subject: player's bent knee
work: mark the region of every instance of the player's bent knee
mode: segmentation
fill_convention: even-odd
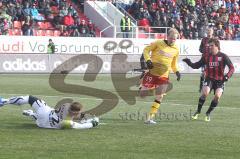
[[[221,96],[219,96],[215,95],[214,97],[214,101],[218,102],[219,101]]]

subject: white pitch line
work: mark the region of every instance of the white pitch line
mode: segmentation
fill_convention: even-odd
[[[102,101],[102,99],[90,98],[86,97],[72,96],[56,95],[43,95],[40,94],[36,95],[33,96],[41,96],[49,98],[59,98],[57,97],[66,98],[74,98],[85,99],[89,100]],[[196,105],[180,104],[178,103],[164,102],[162,104],[172,105],[179,106],[184,106],[191,107],[195,106],[196,108]],[[237,107],[219,107],[217,108],[226,109],[239,110],[240,108],[239,106],[239,108]],[[14,96],[21,96],[24,94],[13,94],[1,93],[1,95]],[[146,103],[152,103],[152,101],[142,101],[138,100],[138,102],[141,101],[139,102]],[[124,100],[120,99],[119,98],[119,102],[125,102]],[[172,100],[171,101],[175,102],[177,101],[181,101],[179,100]],[[202,106],[205,107],[210,107],[208,106]],[[109,100],[111,100],[110,98]]]
[[[100,121],[99,125],[106,125],[110,123],[101,123]]]

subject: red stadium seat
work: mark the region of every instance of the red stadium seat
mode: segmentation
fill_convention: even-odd
[[[11,35],[9,36],[13,35],[13,33],[12,29],[8,29],[8,35]]]
[[[45,36],[45,31],[43,30],[36,30],[36,36]]]
[[[12,35],[22,35],[22,30],[20,29],[13,29],[12,31]]]
[[[54,29],[54,28],[51,22],[45,22],[45,29]]]
[[[43,22],[37,22],[37,25],[39,29],[45,29],[45,23]]]
[[[45,36],[53,36],[53,34],[54,34],[52,30],[46,30],[45,32]]]
[[[33,29],[33,36],[37,36],[37,30],[35,29]]]
[[[54,30],[53,32],[53,36],[60,36],[61,32],[58,30]]]

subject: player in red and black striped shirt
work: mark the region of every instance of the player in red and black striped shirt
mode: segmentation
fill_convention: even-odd
[[[199,62],[193,63],[187,58],[182,60],[185,62],[191,67],[194,69],[198,69],[202,66],[205,66],[205,78],[202,90],[201,96],[198,103],[198,108],[196,112],[192,117],[193,119],[197,119],[199,114],[200,114],[201,110],[206,98],[212,89],[214,90],[215,95],[207,112],[206,111],[206,116],[205,121],[210,121],[210,114],[212,110],[216,107],[223,92],[224,88],[224,82],[228,81],[228,80],[232,75],[234,71],[234,68],[232,63],[228,56],[220,51],[220,44],[219,40],[213,38],[209,40],[209,52],[208,56],[202,56],[202,57]],[[226,66],[228,66],[229,70],[228,70],[227,74],[223,74]]]
[[[207,32],[207,36],[202,39],[201,42],[199,49],[199,50],[202,54],[202,56],[208,56],[209,52],[209,40],[214,37],[213,36],[214,31],[212,27],[211,27],[209,28],[208,28]],[[204,80],[204,75],[205,77],[204,70],[204,65],[202,68],[202,73],[200,77],[200,81],[199,92],[201,92]]]

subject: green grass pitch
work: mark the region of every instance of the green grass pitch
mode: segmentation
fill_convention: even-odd
[[[157,119],[158,125],[147,125],[143,124],[143,120],[150,107],[153,97],[148,97],[144,100],[137,97],[137,103],[131,106],[124,102],[121,98],[117,107],[111,111],[101,116],[100,120],[103,124],[98,127],[87,130],[57,130],[41,129],[36,126],[34,122],[22,115],[22,110],[31,108],[28,105],[20,107],[10,105],[0,108],[0,159],[21,159],[19,158],[49,159],[53,158],[60,159],[70,158],[93,159],[199,159],[207,158],[222,159],[234,159],[239,158],[240,132],[240,99],[239,86],[240,80],[239,75],[235,75],[226,85],[225,91],[216,110],[212,113],[211,122],[204,122],[204,115],[211,101],[212,95],[208,97],[199,120],[195,121],[190,121],[190,114],[195,111],[199,95],[198,91],[199,79],[199,75],[192,75],[184,74],[180,82],[177,82],[175,76],[171,76],[174,86],[174,88],[164,99],[160,109],[160,113]],[[97,105],[101,101],[92,97],[82,96],[75,94],[65,94],[52,89],[49,85],[48,81],[49,75],[10,75],[0,74],[0,96],[6,97],[29,94],[37,96],[44,99],[50,106],[54,106],[59,100],[67,96],[79,101],[88,109]],[[69,75],[66,82],[77,84],[86,84],[91,87],[99,88],[110,91],[117,95],[117,94],[108,75],[102,75],[98,77],[96,81],[89,83],[83,83],[81,75]]]

